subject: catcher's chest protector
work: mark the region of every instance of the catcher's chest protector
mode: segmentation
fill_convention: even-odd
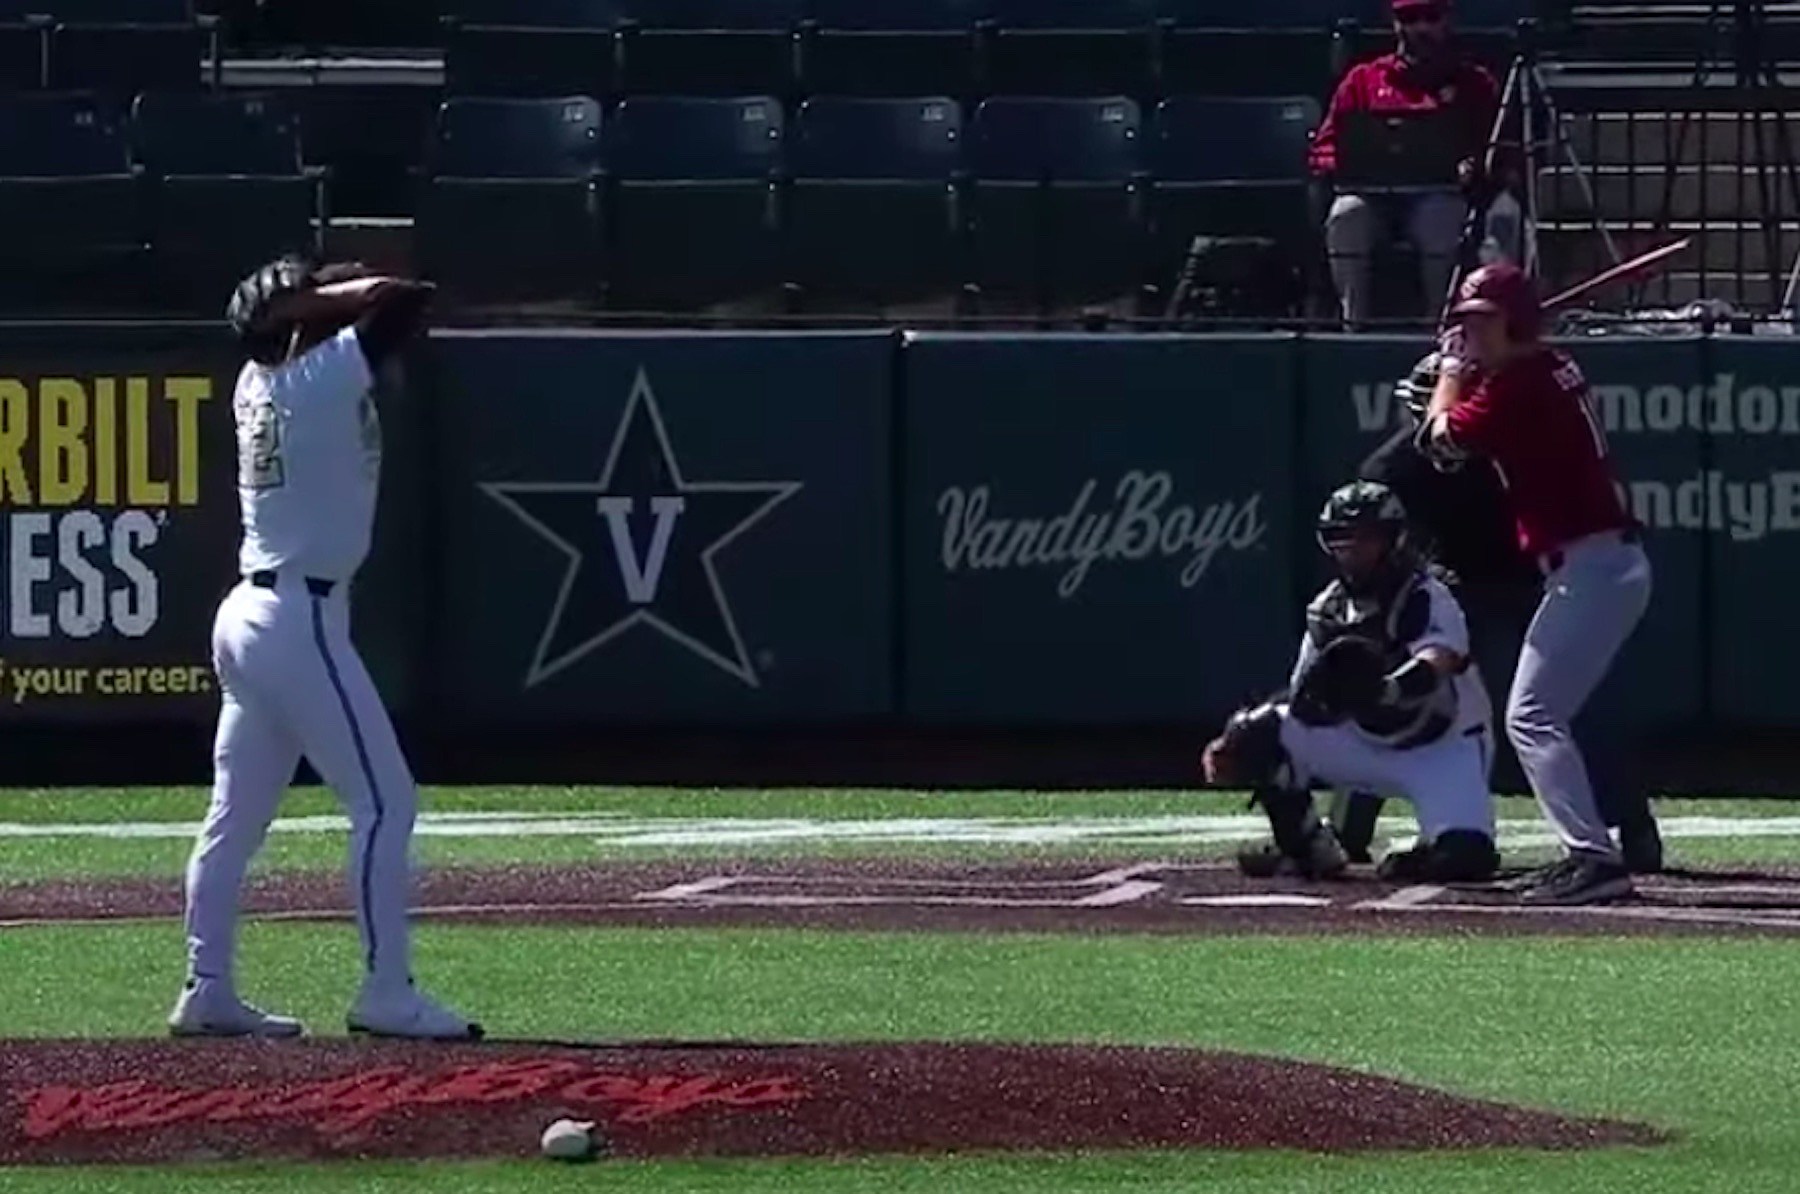
[[[1392,671],[1415,653],[1415,644],[1424,636],[1431,623],[1431,594],[1426,584],[1427,574],[1420,570],[1407,577],[1387,601],[1355,600],[1340,581],[1333,581],[1314,600],[1307,611],[1307,631],[1317,651],[1344,634],[1356,634],[1382,645],[1385,670]],[[1402,750],[1441,738],[1455,720],[1457,702],[1454,684],[1440,684],[1431,696],[1422,701],[1374,710],[1355,721],[1362,731],[1383,744]]]

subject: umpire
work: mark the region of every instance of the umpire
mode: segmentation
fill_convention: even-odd
[[[1406,406],[1410,419],[1360,465],[1358,476],[1387,484],[1398,496],[1413,521],[1415,538],[1446,571],[1468,618],[1472,653],[1486,680],[1496,709],[1506,708],[1506,687],[1541,595],[1542,578],[1533,562],[1520,550],[1500,477],[1486,460],[1476,459],[1453,471],[1442,471],[1425,458],[1415,443],[1417,424],[1439,384],[1463,385],[1455,370],[1443,378],[1444,354],[1434,349],[1397,386],[1396,398]],[[1628,752],[1587,729],[1582,733],[1594,785],[1607,824],[1619,831],[1624,860],[1632,872],[1642,874],[1663,870],[1662,843],[1646,790],[1630,771]],[[1353,857],[1366,857],[1383,799],[1355,793],[1339,801],[1332,815],[1345,850]],[[1500,734],[1496,762],[1503,788],[1519,789],[1523,780],[1509,742]]]

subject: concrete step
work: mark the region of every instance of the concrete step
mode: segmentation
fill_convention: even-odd
[[[1775,271],[1785,277],[1800,251],[1800,222],[1789,221],[1777,224],[1749,222],[1710,226],[1704,229],[1678,223],[1671,229],[1655,229],[1645,222],[1632,226],[1610,222],[1607,228],[1623,260],[1684,237],[1693,237],[1693,244],[1669,263],[1671,269],[1702,271],[1709,273],[1749,273]],[[1567,221],[1540,226],[1540,245],[1548,245],[1552,239],[1576,244],[1571,260],[1586,276],[1611,266],[1603,242],[1590,223]]]
[[[1791,173],[1775,165],[1761,171],[1734,165],[1714,164],[1703,167],[1680,167],[1672,173],[1664,166],[1635,169],[1619,166],[1592,167],[1579,173],[1567,166],[1539,171],[1539,202],[1545,219],[1588,220],[1596,206],[1602,218],[1612,221],[1673,220],[1709,224],[1720,220],[1761,219],[1771,216],[1782,219],[1800,218],[1800,165]],[[1592,188],[1594,203],[1590,206],[1583,182]]]
[[[1753,311],[1771,311],[1785,290],[1795,253],[1800,252],[1800,222],[1780,228],[1773,254],[1763,236],[1745,234],[1740,246],[1732,236],[1715,235],[1700,238],[1700,243],[1671,261],[1672,268],[1654,273],[1639,284],[1610,287],[1594,302],[1597,307],[1616,310],[1631,306],[1670,307],[1704,297],[1725,299]],[[1547,293],[1552,293],[1603,271],[1613,263],[1593,229],[1573,226],[1551,226],[1540,229],[1539,240]],[[1621,258],[1630,257],[1672,239],[1668,233],[1614,231]]]
[[[1790,98],[1792,114],[1780,120],[1772,109],[1763,112],[1759,121],[1753,110],[1723,113],[1690,111],[1569,113],[1564,123],[1567,139],[1579,160],[1588,165],[1736,164],[1747,160],[1775,158],[1785,144],[1790,155],[1800,160],[1800,91]],[[1762,125],[1762,155],[1757,154],[1757,124]]]

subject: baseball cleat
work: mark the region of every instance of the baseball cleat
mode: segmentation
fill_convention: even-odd
[[[1527,905],[1550,906],[1573,906],[1611,902],[1634,895],[1634,888],[1629,871],[1617,860],[1593,854],[1573,854],[1551,870],[1539,884],[1524,892],[1520,900]]]
[[[382,1037],[440,1040],[481,1040],[484,1034],[481,1026],[442,1006],[420,993],[410,983],[402,989],[385,991],[366,987],[347,1016],[346,1025],[351,1033]]]
[[[1558,873],[1569,863],[1566,857],[1544,865],[1531,867],[1519,872],[1506,874],[1495,879],[1490,885],[1493,890],[1514,894],[1522,894],[1544,884],[1549,878]]]
[[[1236,855],[1240,872],[1250,878],[1272,878],[1281,873],[1285,858],[1271,840],[1242,847]]]
[[[1334,879],[1342,876],[1349,864],[1349,858],[1329,825],[1321,825],[1309,840],[1307,854],[1302,866],[1310,878]]]
[[[1296,858],[1286,855],[1271,841],[1265,841],[1241,848],[1236,856],[1239,869],[1247,877],[1262,879],[1284,877],[1314,880],[1340,878],[1348,866],[1348,859],[1332,833],[1327,829],[1316,834],[1311,840],[1306,857]]]
[[[1384,882],[1407,883],[1424,883],[1432,878],[1431,847],[1429,843],[1419,842],[1408,848],[1390,851],[1383,856],[1376,868],[1376,876]]]
[[[170,1035],[177,1037],[239,1037],[292,1038],[303,1035],[304,1027],[297,1019],[265,1012],[244,1002],[222,983],[206,980],[189,980],[168,1019]]]

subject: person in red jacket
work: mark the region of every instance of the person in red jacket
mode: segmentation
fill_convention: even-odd
[[[1398,50],[1351,68],[1338,85],[1311,145],[1310,166],[1314,174],[1329,181],[1338,172],[1341,129],[1349,113],[1402,114],[1450,109],[1460,114],[1466,151],[1454,176],[1442,179],[1442,189],[1396,194],[1337,193],[1324,226],[1327,250],[1344,320],[1352,328],[1365,324],[1373,314],[1370,292],[1371,258],[1378,245],[1402,228],[1419,251],[1427,317],[1436,319],[1456,266],[1456,255],[1468,209],[1463,193],[1473,187],[1500,102],[1499,87],[1487,69],[1458,53],[1451,38],[1450,0],[1391,0]]]
[[[1542,309],[1532,280],[1514,266],[1501,262],[1475,270],[1459,287],[1451,314],[1462,322],[1475,372],[1466,386],[1442,386],[1432,398],[1421,432],[1428,452],[1448,467],[1472,454],[1490,459],[1503,482],[1523,553],[1536,561],[1545,579],[1541,601],[1526,634],[1508,700],[1506,728],[1526,777],[1566,851],[1564,858],[1536,876],[1523,897],[1532,904],[1584,904],[1619,898],[1634,890],[1628,871],[1613,843],[1570,727],[1648,610],[1653,579],[1638,523],[1626,507],[1588,384],[1572,357],[1541,341]]]

